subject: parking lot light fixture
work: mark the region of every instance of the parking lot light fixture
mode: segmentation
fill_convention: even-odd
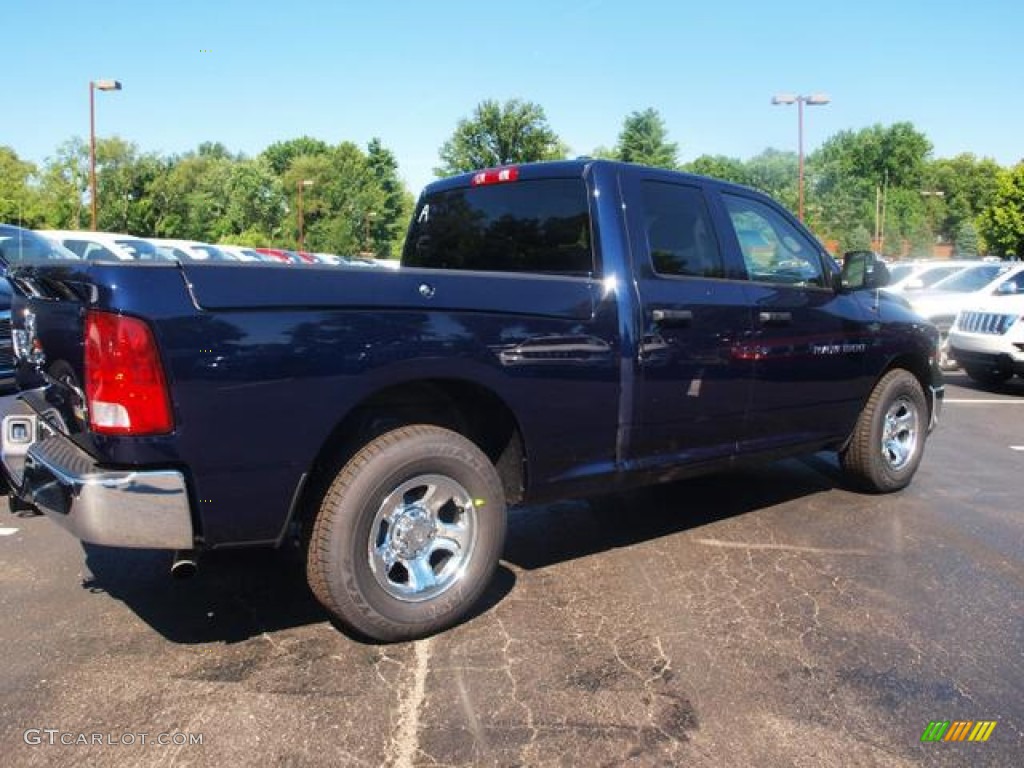
[[[107,91],[118,91],[122,89],[121,81],[109,79],[91,80],[89,86],[90,126],[90,194],[91,216],[91,230],[95,231],[97,227],[97,192],[96,175],[95,106],[94,94],[96,90]]]
[[[775,105],[789,105],[796,103],[798,107],[798,218],[803,222],[804,214],[804,162],[803,139],[803,110],[804,104],[815,106],[830,104],[830,99],[825,93],[816,93],[808,95],[798,95],[790,93],[781,93],[773,96],[771,103]]]

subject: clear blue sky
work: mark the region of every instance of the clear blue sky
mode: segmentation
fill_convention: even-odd
[[[306,134],[334,143],[348,139],[362,145],[376,135],[397,155],[402,175],[414,193],[432,178],[439,147],[482,99],[523,98],[543,105],[550,124],[577,155],[614,144],[626,114],[652,106],[661,113],[684,162],[706,153],[748,158],[767,147],[796,150],[796,107],[772,107],[769,98],[778,91],[828,93],[833,103],[806,109],[805,147],[809,152],[836,131],[909,120],[933,142],[935,158],[970,152],[1010,166],[1024,158],[1024,3],[1014,0],[862,0],[858,2],[635,0],[464,0],[347,2],[322,0],[3,0],[0,4],[0,143],[38,164],[70,136],[88,136],[88,80],[114,77],[125,84],[122,93],[97,93],[97,134],[122,136],[146,151],[181,153],[205,141],[221,141],[232,150],[254,155],[273,142]]]

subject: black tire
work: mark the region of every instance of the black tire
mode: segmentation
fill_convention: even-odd
[[[1014,376],[1012,372],[992,366],[966,365],[964,370],[969,378],[973,381],[981,385],[988,386],[996,386],[1004,383]]]
[[[877,383],[859,417],[848,445],[840,455],[841,464],[851,484],[864,491],[875,493],[887,493],[900,490],[910,483],[922,459],[929,422],[929,407],[921,384],[913,374],[903,369],[892,369]]]
[[[435,426],[415,425],[399,428],[375,438],[354,455],[339,472],[323,498],[310,537],[307,558],[307,579],[316,597],[346,630],[373,640],[388,642],[408,640],[433,634],[458,622],[481,596],[491,580],[503,548],[506,529],[506,505],[501,482],[493,465],[478,447],[458,433]]]

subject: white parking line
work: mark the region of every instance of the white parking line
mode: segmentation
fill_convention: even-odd
[[[1010,446],[1010,449],[1016,451],[1020,451],[1024,452],[1024,445],[1020,445],[1018,446]]]
[[[19,529],[15,528],[4,527],[0,527],[0,536],[9,536],[17,533]]]

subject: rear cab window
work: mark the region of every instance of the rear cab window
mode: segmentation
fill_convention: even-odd
[[[422,197],[416,210],[403,253],[402,264],[412,267],[591,277],[597,273],[586,184],[578,178],[539,178],[438,190]]]

